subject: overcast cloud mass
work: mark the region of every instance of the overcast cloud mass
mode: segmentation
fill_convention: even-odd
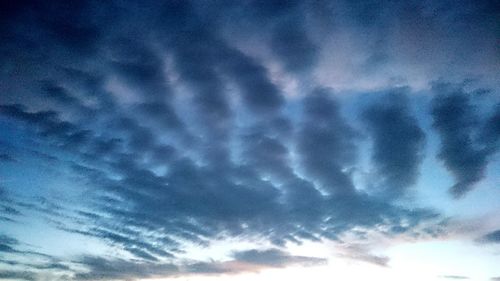
[[[499,6],[496,1],[121,1],[3,1],[0,5],[0,280],[141,280],[151,278],[197,278],[205,276],[239,276],[277,269],[336,266],[335,258],[391,270],[398,265],[388,248],[405,243],[449,241],[474,248],[483,264],[482,275],[472,276],[475,269],[442,264],[433,279],[497,280],[500,272],[489,264],[499,263],[500,243],[500,189],[500,92]],[[328,253],[295,250],[310,244],[321,245]]]

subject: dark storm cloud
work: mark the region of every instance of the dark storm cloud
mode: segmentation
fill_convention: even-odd
[[[485,177],[486,169],[491,157],[499,149],[498,140],[500,135],[497,122],[498,118],[498,106],[496,107],[492,117],[484,123],[477,107],[473,102],[473,98],[470,93],[465,91],[460,85],[456,85],[443,83],[437,83],[432,87],[437,96],[433,99],[432,107],[433,125],[438,132],[441,139],[441,145],[438,157],[442,160],[449,171],[453,174],[456,179],[456,183],[451,187],[450,191],[454,197],[458,198],[463,196],[468,192],[473,189],[475,184]]]
[[[380,97],[380,100],[364,110],[362,114],[363,120],[373,141],[373,147],[372,160],[377,173],[377,177],[381,178],[379,183],[388,196],[397,196],[404,193],[405,189],[416,182],[418,175],[418,169],[423,156],[423,148],[425,137],[424,133],[418,124],[416,119],[412,116],[408,105],[408,101],[404,93],[404,88]]]

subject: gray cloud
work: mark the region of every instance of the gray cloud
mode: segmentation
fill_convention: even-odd
[[[275,54],[284,64],[287,69],[292,72],[299,72],[311,68],[317,60],[318,54],[317,46],[311,41],[304,29],[301,25],[302,23],[294,18],[294,20],[281,22],[275,27],[271,39],[271,48]]]
[[[301,130],[298,137],[298,151],[301,156],[302,167],[308,175],[310,177],[317,181],[323,190],[333,194],[348,195],[354,193],[354,187],[350,176],[344,170],[356,161],[356,133],[346,122],[340,114],[338,103],[333,100],[331,92],[327,89],[317,89],[305,98],[304,103],[304,119]]]
[[[441,138],[441,145],[438,157],[442,160],[449,171],[453,174],[456,179],[456,183],[451,187],[450,191],[454,197],[458,198],[463,196],[473,188],[475,184],[485,177],[486,168],[492,155],[498,150],[498,143],[499,134],[496,123],[493,125],[493,120],[498,119],[495,114],[484,126],[481,126],[482,121],[477,110],[472,101],[472,96],[459,86],[442,83],[437,83],[432,87],[437,96],[433,99],[432,114],[434,122],[434,127],[438,132]],[[481,133],[490,137],[481,138]]]
[[[233,257],[238,261],[258,265],[273,267],[281,267],[295,264],[306,265],[312,265],[325,263],[326,259],[301,256],[294,256],[287,253],[283,251],[276,249],[270,249],[268,250],[251,250],[235,252],[233,253]]]
[[[108,259],[100,257],[85,256],[76,261],[87,268],[87,272],[83,273],[77,273],[74,280],[135,280],[144,278],[165,277],[169,276],[173,277],[194,275],[201,274],[235,274],[245,272],[257,272],[263,269],[270,268],[280,268],[294,265],[309,266],[320,265],[326,263],[326,259],[301,256],[295,256],[283,251],[275,249],[270,249],[266,250],[250,250],[233,252],[233,259],[225,261],[195,262],[186,262],[176,265],[168,263],[137,262],[119,259]]]
[[[1,153],[3,154],[0,154],[0,161],[3,162],[16,162],[16,159],[10,155],[5,153]]]
[[[418,169],[423,157],[423,149],[425,138],[424,132],[419,126],[415,118],[411,114],[405,94],[405,89],[395,89],[395,90],[380,97],[380,100],[369,107],[362,113],[363,120],[373,141],[373,149],[372,160],[377,173],[377,177],[381,178],[379,184],[388,196],[397,196],[404,193],[404,190],[416,182],[418,175]]]
[[[367,132],[374,141],[373,162],[377,167],[388,197],[402,196],[417,179],[424,136],[411,112],[411,102],[392,95],[385,96],[391,101],[372,104],[365,112],[366,127],[355,129],[343,110],[343,98],[334,98],[334,90],[312,82],[317,70],[335,80],[336,76],[320,68],[324,61],[346,73],[389,76],[383,68],[395,61],[406,62],[408,57],[423,57],[422,69],[432,64],[435,38],[448,38],[447,46],[467,48],[471,38],[454,38],[428,14],[440,14],[439,5],[365,3],[281,1],[218,2],[177,1],[124,3],[84,1],[74,5],[63,2],[18,1],[0,4],[0,90],[2,97],[0,126],[13,127],[23,132],[21,141],[10,135],[1,136],[2,140],[29,154],[34,164],[49,159],[84,187],[84,198],[76,203],[48,196],[11,198],[0,206],[2,222],[12,223],[15,214],[36,213],[60,230],[91,237],[130,254],[134,259],[85,257],[78,261],[89,268],[89,272],[76,272],[77,279],[135,279],[191,273],[228,273],[294,264],[315,264],[324,260],[290,255],[281,249],[235,252],[231,261],[179,263],[177,254],[184,250],[185,242],[208,246],[212,240],[227,238],[264,239],[279,247],[305,241],[338,240],[343,233],[362,228],[377,229],[386,236],[408,233],[422,223],[440,218],[433,210],[400,206],[355,187],[353,172],[358,168],[359,136]],[[434,99],[435,127],[444,140],[440,158],[457,179],[455,194],[463,194],[482,177],[489,158],[498,148],[498,110],[478,129],[462,116],[449,116],[446,111],[457,107],[470,115],[468,98],[443,94]],[[488,53],[491,28],[477,17],[493,18],[485,2],[471,10],[465,5],[454,5],[449,13],[459,24],[482,30],[484,41],[477,41],[473,47]],[[10,240],[1,241],[0,251],[16,254],[28,253]],[[300,94],[294,97],[284,88],[281,76],[291,76]],[[387,258],[364,253],[352,257],[382,265],[387,263]],[[343,65],[342,55],[361,63],[364,72]],[[47,263],[33,268],[40,270],[65,270],[62,266]],[[404,37],[405,33],[422,35],[419,41]],[[442,26],[456,26],[447,16]],[[0,160],[7,161],[12,157],[10,153],[0,155]],[[361,55],[350,54],[351,49],[360,49]],[[393,32],[391,26],[401,26],[401,32]],[[345,31],[335,38],[330,35],[340,30]],[[30,143],[40,145],[35,154]],[[423,29],[435,32],[426,37]],[[455,55],[458,50],[443,48]],[[481,141],[472,140],[474,135],[480,136]],[[453,127],[462,127],[456,135]],[[25,189],[7,184],[7,188]],[[392,51],[409,50],[409,54]],[[235,263],[245,264],[241,270]]]
[[[72,166],[77,175],[96,188],[93,192],[98,213],[107,214],[108,219],[97,214],[87,213],[71,214],[72,210],[66,210],[66,214],[47,212],[52,218],[59,221],[58,228],[75,233],[96,237],[114,245],[118,245],[138,258],[149,261],[172,257],[179,246],[178,239],[203,243],[224,233],[228,235],[238,235],[244,231],[241,223],[245,223],[245,232],[268,238],[278,245],[283,245],[285,241],[299,242],[303,239],[316,241],[323,237],[330,238],[357,225],[372,226],[383,221],[392,223],[396,227],[402,223],[403,218],[413,224],[435,217],[433,213],[423,210],[408,211],[381,202],[362,194],[358,194],[352,189],[347,193],[335,193],[334,197],[321,195],[312,183],[298,178],[288,162],[288,149],[272,131],[251,133],[245,141],[248,151],[244,159],[250,160],[243,166],[234,165],[223,169],[198,166],[188,159],[174,157],[167,162],[170,168],[168,174],[159,176],[132,159],[146,151],[156,151],[157,145],[155,139],[143,140],[141,136],[152,135],[152,131],[138,125],[130,119],[120,119],[114,130],[125,133],[122,141],[128,143],[128,151],[117,152],[124,149],[117,146],[118,151],[101,152],[87,149],[93,144],[105,141],[93,133],[89,133],[78,146],[65,146],[68,150],[78,154],[82,153],[90,159],[97,159],[122,178],[113,180],[105,170],[77,164]],[[343,130],[348,125],[340,123],[337,107],[324,92],[313,95],[306,105],[307,123],[316,126],[320,135],[308,130],[299,131],[298,142],[310,138],[322,137],[321,130],[327,130],[323,150],[303,151],[309,155],[317,155],[325,159],[323,154],[327,151],[333,151],[328,140],[338,140],[339,150],[344,145],[351,150],[355,148],[347,141],[355,133]],[[16,106],[5,106],[6,111],[9,115],[41,128],[41,135],[65,143],[70,132],[79,131],[77,125],[61,121],[56,113],[29,113]],[[333,190],[345,188],[337,185],[337,179],[328,173],[330,168],[338,169],[340,178],[349,181],[349,175],[340,171],[341,159],[332,159],[325,163],[324,174],[310,175],[311,179],[319,178]],[[276,176],[282,186],[275,186],[262,180],[255,172]],[[142,235],[141,231],[155,233],[150,237]],[[330,131],[329,124],[335,124],[339,129]],[[50,130],[53,126],[58,129],[62,123],[67,129]],[[322,164],[310,157],[311,165]],[[121,208],[120,204],[130,204],[131,208]],[[77,227],[67,223],[68,219],[77,223]],[[168,226],[169,232],[161,231]],[[55,132],[46,135],[46,130]],[[33,116],[43,116],[36,120]],[[45,208],[36,209],[45,212]]]
[[[479,241],[486,243],[500,243],[500,230],[496,230],[486,234],[479,239]]]
[[[16,239],[7,235],[0,233],[0,253],[2,253],[2,259],[0,259],[0,263],[7,265],[6,270],[0,270],[0,279],[31,280],[41,280],[41,273],[46,272],[54,278],[62,272],[72,272],[72,269],[67,265],[60,262],[60,260],[46,254],[37,251],[29,250],[29,246],[22,243]],[[25,262],[26,258],[29,262]],[[7,267],[12,265],[12,268]]]
[[[456,275],[444,275],[440,276],[441,278],[450,279],[461,280],[465,280],[470,279],[470,278],[466,276]]]
[[[178,270],[176,266],[169,264],[137,263],[136,262],[119,259],[110,260],[100,257],[85,256],[78,262],[89,268],[89,272],[83,273],[77,273],[74,277],[75,280],[135,280],[143,278],[149,278],[162,276],[163,277],[172,275],[178,272]]]
[[[490,117],[486,121],[483,125],[480,138],[482,143],[486,148],[487,151],[492,154],[499,150],[500,144],[500,102],[494,106],[493,112]]]
[[[36,275],[34,272],[26,271],[3,270],[2,270],[0,272],[0,278],[5,279],[11,279],[24,280],[33,281],[38,279],[36,279]]]

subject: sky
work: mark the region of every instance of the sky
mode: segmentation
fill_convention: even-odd
[[[177,0],[41,1],[0,1],[0,280],[176,280],[180,281],[239,280],[316,280],[320,281],[413,280],[445,281],[450,280],[500,281],[500,7],[497,1],[470,0],[438,1],[326,1]]]

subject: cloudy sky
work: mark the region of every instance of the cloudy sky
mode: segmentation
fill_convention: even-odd
[[[499,281],[500,273],[500,8],[497,1],[326,1],[248,1],[202,0],[190,1],[0,1],[0,280],[263,280],[365,281],[370,280],[457,280]]]

